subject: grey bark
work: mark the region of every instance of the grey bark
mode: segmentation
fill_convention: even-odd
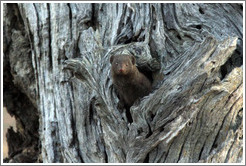
[[[13,115],[23,124],[13,135],[23,134],[19,137],[38,137],[28,144],[11,151],[9,162],[22,162],[27,160],[17,160],[17,155],[28,156],[25,150],[33,146],[36,150],[30,162],[141,162],[175,163],[202,162],[239,162],[243,162],[243,39],[243,4],[64,4],[27,4],[4,4],[4,73],[4,104]],[[136,57],[137,67],[153,79],[153,90],[148,96],[136,101],[130,110],[133,122],[129,124],[125,111],[118,110],[117,105],[119,101],[111,81],[109,57],[122,52],[131,53]],[[14,140],[9,139],[8,144],[17,146]],[[16,98],[16,93],[21,94],[26,98],[20,97]],[[35,130],[31,124],[39,127],[39,131]],[[33,117],[34,121],[29,121],[29,117]],[[26,112],[29,116],[22,117]],[[11,90],[10,86],[14,87],[15,91]],[[17,104],[20,111],[16,111]]]

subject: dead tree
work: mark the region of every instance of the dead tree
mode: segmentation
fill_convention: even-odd
[[[62,3],[50,4],[46,3],[40,4],[26,3],[24,4],[4,4],[4,32],[3,65],[4,104],[7,108],[9,113],[16,118],[17,132],[10,128],[7,134],[9,150],[9,158],[4,162],[86,162],[123,162],[156,162],[160,163],[215,162],[243,162],[243,27],[243,4],[187,4],[132,4],[70,4]],[[112,84],[109,59],[111,55],[127,51],[135,56],[137,61],[137,67],[153,81],[153,90],[149,95],[135,102],[128,113],[118,110],[117,105],[119,100]],[[127,116],[132,118],[132,123],[128,121]]]

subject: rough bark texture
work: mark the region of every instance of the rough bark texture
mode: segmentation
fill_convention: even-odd
[[[4,4],[4,99],[4,103],[10,114],[15,116],[18,128],[16,132],[10,129],[7,136],[10,149],[8,162],[151,162],[165,163],[210,162],[243,162],[243,28],[243,4],[237,4],[65,4],[27,4]],[[136,58],[138,69],[153,80],[153,91],[147,96],[135,102],[128,114],[117,109],[118,98],[112,85],[109,60],[110,56],[121,52],[133,54]],[[131,116],[134,122],[128,123],[127,116]]]

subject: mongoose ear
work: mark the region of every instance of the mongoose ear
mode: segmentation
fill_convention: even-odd
[[[113,54],[110,58],[110,63],[112,64],[114,57],[114,56]]]
[[[134,65],[136,62],[136,60],[134,56],[132,54],[131,56],[132,64]]]

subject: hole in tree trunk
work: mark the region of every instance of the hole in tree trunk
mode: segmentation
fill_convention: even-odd
[[[202,8],[199,8],[199,12],[202,14],[204,14],[204,12]]]
[[[241,52],[239,50],[235,50],[235,51],[232,56],[228,59],[224,65],[222,65],[220,69],[221,75],[220,79],[223,80],[226,76],[228,74],[236,67],[240,67],[243,63],[243,59],[241,55]]]
[[[196,29],[201,29],[203,27],[200,25],[196,25]]]
[[[132,123],[133,121],[130,111],[130,108],[126,108],[126,116],[128,120],[129,123]]]
[[[144,163],[149,163],[149,152],[146,156],[145,160],[144,158]]]

